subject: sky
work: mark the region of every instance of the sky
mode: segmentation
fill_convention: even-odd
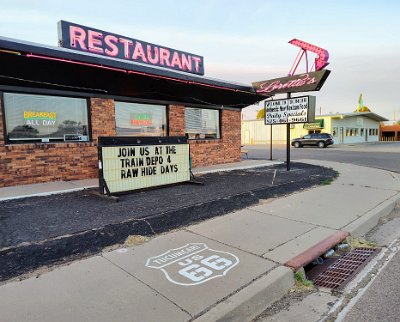
[[[205,76],[249,85],[253,82],[287,76],[300,48],[287,44],[293,37],[327,49],[330,57],[328,69],[332,71],[321,91],[308,93],[317,97],[316,115],[332,113],[352,113],[357,107],[359,95],[363,93],[363,102],[372,111],[391,120],[395,117],[400,120],[400,103],[398,98],[400,90],[400,1],[341,1],[280,1],[260,0],[244,1],[234,0],[138,1],[134,0],[92,1],[74,1],[44,0],[38,1],[0,0],[0,36],[57,46],[57,21],[65,20],[141,40],[204,56]],[[254,119],[257,111],[263,107],[261,103],[257,106],[246,107],[243,111],[244,119]],[[300,64],[297,73],[305,72],[305,64]]]

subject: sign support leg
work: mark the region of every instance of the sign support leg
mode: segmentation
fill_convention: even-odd
[[[272,162],[272,136],[273,132],[272,123],[270,126],[270,159]]]
[[[290,171],[290,123],[288,123],[286,124],[287,136],[287,161],[286,159],[287,167],[287,171]],[[287,93],[287,99],[290,99],[291,97],[291,93]]]

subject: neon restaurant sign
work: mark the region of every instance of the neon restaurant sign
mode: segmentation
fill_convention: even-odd
[[[330,73],[330,70],[323,70],[285,77],[257,82],[253,82],[252,84],[257,94],[266,95],[271,95],[281,93],[289,93],[313,91],[319,91],[323,85]]]
[[[204,75],[204,60],[202,56],[197,55],[146,42],[93,28],[64,21],[59,21],[58,25],[59,43],[61,47],[102,55],[107,57],[121,59],[139,63],[161,67],[200,75]]]

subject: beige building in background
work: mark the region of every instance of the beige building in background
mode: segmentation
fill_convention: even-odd
[[[307,134],[317,132],[330,133],[334,138],[335,144],[346,144],[368,142],[374,142],[379,141],[379,132],[380,122],[388,120],[381,116],[371,112],[356,112],[352,113],[341,113],[316,116],[314,123],[296,124],[290,124],[290,139],[301,137]],[[265,125],[264,119],[257,120],[246,120],[242,121],[241,134],[242,145],[257,144],[265,144],[270,142],[271,134],[271,126],[272,128],[272,139],[273,143],[286,143],[286,124],[280,125]]]

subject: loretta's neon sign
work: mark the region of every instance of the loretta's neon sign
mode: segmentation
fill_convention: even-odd
[[[323,85],[330,73],[330,70],[319,70],[321,71],[312,72],[280,78],[256,82],[251,83],[255,89],[257,94],[266,95],[272,95],[280,93],[293,93],[298,92],[319,91]]]
[[[88,27],[64,21],[59,21],[59,42],[62,47],[102,55],[104,56],[132,61],[190,73],[204,75],[204,64],[203,57],[189,53],[169,48],[103,31]]]

